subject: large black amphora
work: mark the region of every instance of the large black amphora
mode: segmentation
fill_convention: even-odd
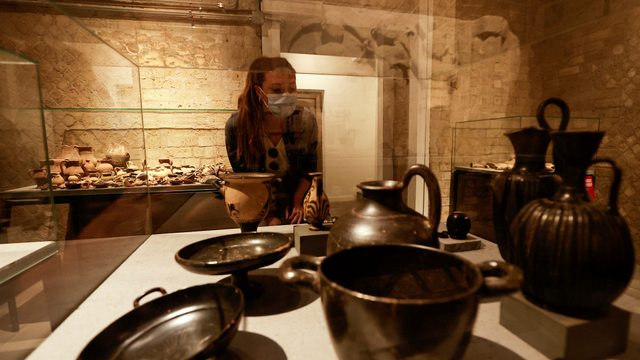
[[[611,159],[590,160],[597,150],[604,132],[580,132],[558,132],[553,134],[555,164],[562,166],[563,184],[551,199],[541,199],[531,202],[518,213],[511,227],[513,242],[509,257],[511,262],[522,268],[524,276],[522,291],[529,300],[553,311],[580,317],[597,315],[606,311],[611,303],[620,295],[630,281],[634,267],[634,249],[628,227],[617,211],[617,197],[622,173]],[[596,162],[606,162],[612,165],[615,175],[611,188],[608,208],[599,207],[590,202],[585,190],[584,179],[587,168]]]
[[[541,129],[530,127],[516,130],[505,133],[513,145],[516,157],[514,167],[496,176],[492,183],[494,193],[493,200],[493,221],[496,239],[502,257],[507,261],[511,261],[509,255],[512,241],[509,229],[517,213],[530,202],[537,199],[551,197],[557,189],[557,179],[545,170],[545,157],[548,146],[551,140],[550,127],[544,116],[544,110],[550,104],[556,104],[562,110],[562,119],[559,130],[566,130],[569,119],[569,109],[565,102],[556,98],[550,98],[539,105],[537,112],[537,118]]]

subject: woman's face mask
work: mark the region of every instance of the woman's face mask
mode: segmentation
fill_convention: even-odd
[[[266,95],[268,99],[267,106],[270,111],[276,116],[281,117],[287,117],[291,115],[296,110],[298,102],[296,93],[279,93],[267,94],[260,88],[261,91]]]

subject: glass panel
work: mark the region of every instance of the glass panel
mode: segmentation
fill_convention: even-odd
[[[36,61],[4,49],[0,47],[0,129],[2,136],[0,143],[0,154],[2,172],[0,181],[0,284],[4,282],[57,252],[59,248],[55,218],[51,200],[51,191],[47,178],[49,170],[46,163],[40,160],[47,158],[45,127],[42,109],[38,65]]]

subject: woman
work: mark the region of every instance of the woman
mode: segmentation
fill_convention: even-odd
[[[276,225],[284,223],[301,223],[304,216],[302,202],[313,178],[308,174],[317,171],[317,155],[318,129],[315,117],[312,112],[297,105],[297,92],[295,71],[287,59],[262,57],[253,61],[246,79],[245,87],[238,99],[238,111],[232,114],[226,123],[225,134],[227,153],[234,172],[265,172],[272,173],[281,180],[274,191],[274,205],[265,219],[268,225]]]

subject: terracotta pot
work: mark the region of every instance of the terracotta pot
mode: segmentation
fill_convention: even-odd
[[[130,155],[126,148],[124,143],[112,143],[106,153],[106,158],[110,160],[112,165],[115,167],[120,167],[125,168],[127,163],[130,159]]]
[[[92,152],[92,147],[88,146],[78,146],[77,149],[81,158],[82,158],[82,162],[84,165],[88,159],[92,164],[94,168],[96,167],[98,162],[96,158]]]
[[[423,165],[413,165],[406,171],[403,182],[393,181],[375,181],[359,183],[358,187],[363,191],[364,200],[357,206],[349,212],[339,217],[331,228],[327,242],[327,255],[352,247],[357,246],[378,243],[403,243],[416,244],[439,248],[437,230],[441,215],[441,196],[439,186],[436,178],[429,168]],[[420,175],[424,180],[428,188],[429,210],[429,217],[427,218],[408,207],[402,200],[402,193],[414,175]]]
[[[84,176],[89,176],[89,173],[96,170],[96,167],[90,159],[84,159],[82,165],[83,170],[84,172]]]
[[[40,161],[41,166],[46,169],[46,166],[49,165],[49,168],[52,173],[57,172],[61,173],[62,171],[60,164],[65,159],[48,159],[50,160],[46,160]]]
[[[224,196],[226,208],[230,216],[240,227],[242,232],[249,232],[256,231],[259,224],[267,214],[269,210],[271,202],[271,180],[274,175],[266,173],[235,173],[221,176],[222,180],[220,190]]]
[[[572,316],[583,317],[598,315],[607,311],[610,305],[623,291],[631,279],[635,262],[634,249],[629,229],[617,210],[617,198],[621,175],[620,171],[612,160],[606,159],[589,161],[596,152],[604,132],[558,132],[553,134],[554,150],[563,170],[563,184],[551,199],[541,199],[531,202],[518,213],[512,225],[513,248],[510,255],[512,262],[522,268],[525,278],[522,289],[523,294],[531,301],[550,310]],[[585,188],[584,180],[587,167],[596,162],[607,162],[613,166],[615,176],[611,188],[608,209],[591,204]]]
[[[81,178],[84,174],[84,171],[80,165],[80,161],[78,160],[66,160],[61,162],[62,172],[64,177],[67,178],[71,175],[77,175]]]
[[[461,359],[472,336],[472,329],[476,317],[479,299],[517,291],[523,276],[517,267],[506,263],[491,261],[476,265],[461,257],[442,251],[415,245],[388,244],[355,247],[335,253],[323,259],[304,255],[288,259],[280,266],[279,275],[283,282],[308,286],[320,294],[325,317],[336,354],[342,360],[399,359],[428,360]],[[316,273],[300,270],[311,269]]]
[[[101,173],[105,172],[106,171],[110,171],[114,170],[114,168],[110,160],[106,158],[105,158],[98,162],[97,170]]]
[[[28,171],[30,176],[34,181],[38,187],[45,185],[47,182],[48,177],[47,176],[47,170],[45,169],[31,169]]]
[[[73,145],[62,145],[61,147],[61,151],[57,158],[61,162],[65,160],[79,161],[82,159],[81,158],[77,150],[77,147]]]
[[[326,194],[323,190],[322,172],[319,172],[308,174],[314,177],[313,178],[311,185],[305,197],[303,204],[305,218],[309,225],[309,230],[320,230],[324,229],[323,223],[329,215],[330,207],[330,203]]]
[[[65,183],[65,179],[62,177],[61,173],[57,172],[51,172],[50,177],[51,175],[51,181],[52,185],[57,186],[63,185]]]

